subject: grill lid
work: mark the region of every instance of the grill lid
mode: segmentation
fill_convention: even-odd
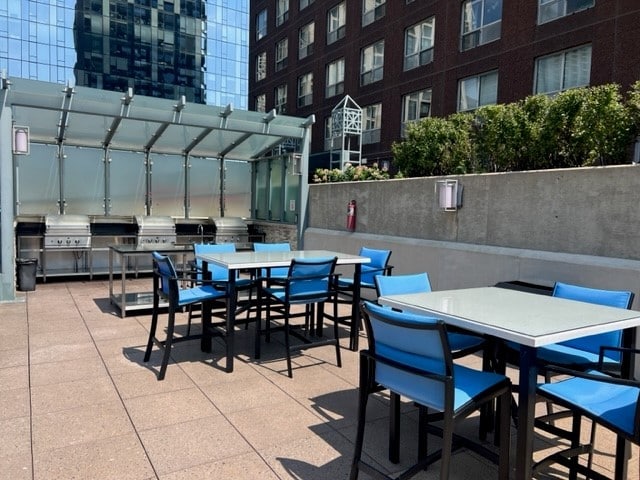
[[[68,233],[75,235],[90,235],[90,220],[88,215],[45,215],[45,235],[60,235]]]
[[[161,232],[169,234],[175,234],[175,223],[171,216],[136,216],[135,218],[139,234],[145,234],[149,232],[155,232],[153,233]]]
[[[209,221],[215,224],[216,229],[216,233],[225,233],[229,232],[244,233],[248,233],[248,226],[242,218],[238,217],[210,217]]]
[[[88,215],[68,215],[45,215],[45,224],[44,247],[56,249],[89,248],[91,244],[90,219]]]

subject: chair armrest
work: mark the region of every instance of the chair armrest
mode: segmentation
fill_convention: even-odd
[[[598,370],[603,371],[605,362],[604,361],[604,356],[606,351],[619,352],[623,359],[627,355],[633,357],[636,355],[640,355],[640,349],[626,347],[610,346],[600,346],[599,358],[598,363]]]
[[[557,366],[548,366],[547,370],[563,375],[566,375],[583,378],[604,383],[622,385],[634,387],[640,387],[640,381],[624,379],[613,377],[604,373],[594,373],[579,371]]]
[[[384,266],[386,267],[371,268],[370,270],[368,267],[366,271],[362,270],[363,275],[365,273],[368,275],[374,273],[382,272],[384,273],[389,272],[390,275],[390,273],[393,266]]]

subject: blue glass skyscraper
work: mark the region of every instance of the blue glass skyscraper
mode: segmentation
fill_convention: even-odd
[[[132,88],[136,94],[166,98],[178,98],[184,95],[188,102],[224,105],[231,103],[238,109],[247,109],[248,77],[248,0],[21,0],[0,0],[0,69],[5,70],[8,77],[20,77],[64,84],[68,82],[77,85],[120,91]]]

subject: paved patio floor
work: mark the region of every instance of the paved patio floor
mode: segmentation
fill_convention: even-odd
[[[147,311],[121,318],[108,299],[108,284],[105,280],[77,281],[38,283],[35,291],[21,294],[21,302],[0,304],[0,479],[112,479],[116,480],[241,479],[280,479],[331,480],[348,478],[355,432],[358,368],[357,354],[343,348],[343,368],[336,368],[332,346],[308,350],[294,358],[294,379],[288,379],[281,344],[276,341],[264,346],[262,360],[252,358],[253,330],[237,329],[235,372],[224,373],[223,344],[215,342],[212,354],[201,354],[197,340],[181,343],[174,350],[165,381],[155,380],[160,358],[156,349],[148,365],[142,361],[150,320]],[[403,405],[401,465],[393,465],[386,460],[387,396],[382,393],[370,402],[365,450],[370,459],[393,474],[416,458],[416,410],[409,404]],[[495,479],[496,467],[463,449],[453,456],[451,479]],[[615,439],[602,428],[598,430],[596,463],[599,469],[611,472]],[[629,479],[640,479],[638,448],[634,447],[629,465]],[[128,291],[149,289],[150,278],[128,280]],[[554,448],[555,439],[539,437],[537,447],[547,451]],[[415,478],[438,479],[438,463]],[[477,433],[477,416],[460,426],[465,432]],[[548,471],[543,478],[567,478],[561,469]],[[479,367],[481,359],[472,356],[466,363]],[[346,332],[342,332],[342,346],[347,344]],[[179,315],[184,328],[186,314]],[[429,445],[437,448],[436,438]]]

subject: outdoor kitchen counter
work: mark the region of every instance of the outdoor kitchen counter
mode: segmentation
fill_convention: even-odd
[[[177,265],[184,267],[186,263],[186,255],[193,252],[193,244],[184,244],[158,243],[160,244],[124,245],[109,245],[109,300],[120,309],[121,317],[125,318],[127,311],[151,309],[153,305],[153,291],[126,293],[126,277],[128,273],[137,276],[138,271],[135,266],[133,270],[129,268],[129,260],[133,259],[135,265],[135,260],[140,257],[150,258],[153,251],[176,257],[181,256],[180,262],[173,262]],[[120,293],[114,291],[114,276],[118,273],[113,271],[116,257],[119,259],[120,273]]]

